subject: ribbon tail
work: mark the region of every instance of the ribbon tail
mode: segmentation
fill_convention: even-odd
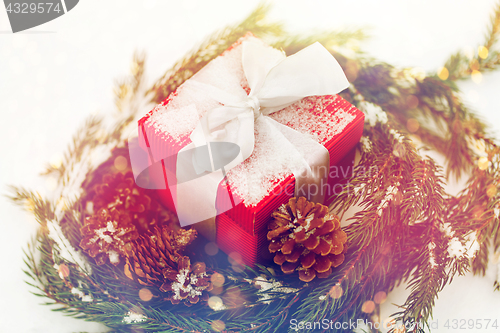
[[[226,165],[220,165],[221,161],[228,157],[223,154],[230,152],[229,148],[221,149],[224,151],[217,151],[217,146],[225,148],[216,142],[199,147],[197,147],[192,143],[187,145],[178,152],[176,164],[176,183],[169,186],[174,199],[174,203],[181,226],[195,225],[199,232],[211,241],[215,240],[215,217],[220,213],[232,208],[242,201],[232,197],[231,189],[227,183],[227,180],[221,191],[220,183],[226,179],[226,172],[231,164],[236,165],[244,161],[239,150],[236,155],[230,155],[231,162]],[[209,161],[216,169],[213,173],[206,165]],[[222,202],[221,207],[217,207],[216,202]]]
[[[177,183],[170,185],[172,192],[177,195],[174,201],[181,226],[187,226],[207,219],[216,215],[215,202],[218,186],[222,177],[222,172],[200,172],[199,168],[194,164],[197,149],[192,142],[183,148],[177,155],[176,170]]]

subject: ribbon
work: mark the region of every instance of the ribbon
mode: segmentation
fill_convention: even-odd
[[[320,186],[326,183],[329,167],[329,154],[326,148],[309,137],[275,121],[268,116],[308,96],[321,95],[334,95],[350,86],[338,62],[322,45],[317,42],[288,57],[281,52],[267,46],[257,39],[243,41],[242,48],[242,67],[250,89],[248,95],[244,89],[234,89],[230,93],[212,85],[195,80],[195,77],[185,82],[199,92],[207,94],[221,105],[211,109],[200,119],[199,124],[190,135],[191,143],[184,147],[177,156],[176,175],[176,207],[182,227],[205,220],[214,221],[216,214],[215,203],[219,184],[224,178],[227,171],[238,165],[251,156],[255,146],[254,128],[264,129],[285,142],[283,148],[292,151],[301,159],[292,170],[296,180],[295,192],[305,184],[316,184]],[[323,202],[323,190],[308,198],[316,202]],[[214,150],[217,144],[227,144],[227,149]],[[222,167],[220,160],[228,161]]]

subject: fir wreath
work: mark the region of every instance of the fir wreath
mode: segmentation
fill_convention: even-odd
[[[51,299],[47,304],[60,304],[57,310],[81,319],[100,322],[119,332],[167,332],[224,330],[261,332],[286,329],[286,320],[318,322],[325,318],[337,321],[371,317],[361,308],[364,302],[373,298],[376,291],[388,292],[403,281],[409,282],[411,293],[399,312],[393,315],[395,322],[429,321],[437,294],[458,274],[471,270],[483,275],[488,264],[489,247],[498,252],[500,245],[499,215],[500,205],[497,187],[500,183],[500,147],[486,134],[487,126],[461,102],[455,82],[480,72],[494,70],[500,66],[500,53],[494,50],[500,31],[500,3],[493,16],[483,49],[472,60],[460,52],[452,56],[439,73],[426,75],[411,69],[400,69],[358,53],[353,58],[342,55],[349,42],[366,38],[362,31],[325,32],[308,36],[288,35],[280,24],[265,23],[267,7],[261,6],[239,25],[218,32],[181,60],[150,88],[145,90],[143,79],[145,55],[136,55],[132,75],[118,84],[116,91],[117,118],[112,131],[105,130],[101,119],[91,117],[73,139],[60,168],[49,167],[45,174],[58,178],[59,190],[50,200],[23,188],[12,187],[11,200],[32,212],[41,226],[26,252],[27,273],[37,295]],[[115,157],[126,155],[125,134],[147,101],[157,103],[248,31],[291,54],[314,41],[320,41],[338,58],[352,85],[341,95],[366,113],[367,121],[360,146],[361,158],[347,186],[329,207],[339,215],[357,203],[362,209],[352,218],[354,222],[345,228],[349,244],[344,263],[328,279],[316,280],[305,284],[270,267],[234,271],[218,264],[223,261],[198,255],[216,275],[224,291],[219,295],[226,303],[215,311],[201,301],[188,308],[154,296],[146,301],[138,293],[144,286],[127,277],[122,268],[107,263],[98,265],[79,250],[81,238],[80,229],[86,216],[85,198],[104,173],[115,170]],[[467,185],[456,197],[443,191],[444,177],[458,177],[465,173],[470,175]],[[426,147],[444,154],[447,162],[445,174],[432,159],[423,154]]]

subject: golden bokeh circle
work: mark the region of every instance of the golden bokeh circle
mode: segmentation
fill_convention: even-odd
[[[153,295],[151,291],[147,288],[143,288],[139,290],[139,298],[143,301],[150,301],[153,297]]]
[[[486,170],[488,167],[489,163],[488,158],[483,156],[484,157],[480,157],[478,161],[478,166],[480,170]]]
[[[417,108],[419,104],[419,100],[417,96],[413,95],[408,95],[406,98],[406,104],[409,109],[413,109]]]
[[[213,330],[219,332],[220,332],[224,331],[225,327],[225,323],[221,320],[214,320],[211,325]]]
[[[343,293],[343,290],[341,286],[340,285],[336,285],[332,287],[329,292],[329,296],[334,299],[338,299],[338,298],[342,297]]]
[[[365,313],[372,313],[375,309],[375,303],[373,301],[369,300],[367,301],[365,301],[362,306],[361,311]]]
[[[447,68],[445,67],[443,67],[438,70],[438,77],[442,80],[444,81],[448,79],[449,75],[449,72]]]
[[[211,281],[215,288],[216,287],[222,287],[225,281],[225,277],[222,274],[218,273],[213,273],[211,277]]]
[[[486,189],[486,193],[489,198],[493,198],[497,193],[497,187],[493,184],[489,184]]]
[[[125,157],[120,155],[121,156],[116,157],[114,161],[114,165],[117,170],[121,171],[125,170],[128,166],[128,162],[126,158]]]
[[[212,296],[208,299],[208,303],[209,307],[213,309],[214,310],[220,309],[223,305],[223,302],[221,298],[217,296]]]
[[[489,53],[488,49],[484,46],[479,46],[478,51],[478,55],[481,59],[485,59],[487,58]]]
[[[60,264],[57,270],[59,275],[61,279],[64,279],[68,277],[70,273],[69,267],[65,264]]]
[[[414,133],[419,130],[420,125],[417,119],[411,118],[407,120],[407,128],[409,132]]]
[[[219,249],[216,243],[212,242],[210,242],[205,245],[204,249],[207,254],[211,256],[215,256],[219,251]]]

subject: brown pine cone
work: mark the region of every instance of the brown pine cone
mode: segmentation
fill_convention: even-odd
[[[165,298],[170,300],[175,305],[182,301],[187,305],[196,304],[200,298],[208,298],[208,292],[213,288],[204,263],[197,263],[191,265],[189,257],[182,255],[181,251],[195,239],[197,232],[193,229],[186,230],[181,228],[176,230],[164,225],[161,230],[157,227],[153,235],[142,235],[133,245],[127,256],[127,263],[125,267],[125,275],[134,280],[138,280],[140,284],[155,286],[162,292],[167,294]]]
[[[148,195],[144,189],[137,186],[134,180],[132,172],[127,172],[125,175],[119,172],[113,175],[109,174],[104,175],[102,183],[94,187],[95,195],[92,200],[94,211],[104,208],[112,212],[116,210],[128,213],[133,222],[141,233],[147,233],[156,226],[176,220],[175,216],[167,211],[161,209],[160,205]]]
[[[136,228],[132,223],[128,214],[118,211],[109,212],[107,209],[101,208],[96,214],[86,219],[84,225],[80,230],[83,237],[80,243],[80,247],[92,257],[93,257],[98,265],[102,265],[109,260],[115,266],[119,264],[120,260],[120,256],[125,254],[129,246],[131,241],[137,239],[139,235]]]
[[[337,216],[328,214],[328,208],[323,205],[309,202],[303,197],[297,198],[290,198],[288,203],[281,206],[272,215],[274,219],[269,225],[269,231],[266,238],[270,241],[269,252],[275,253],[274,262],[281,266],[283,273],[290,274],[297,270],[299,274],[299,279],[305,282],[311,282],[315,277],[322,278],[329,276],[332,271],[332,267],[338,267],[344,260],[345,244],[348,237],[340,227],[340,221]]]
[[[119,172],[113,175],[109,174],[104,175],[102,183],[94,187],[95,194],[91,200],[93,204],[94,215],[86,219],[84,226],[81,230],[83,238],[80,245],[84,251],[94,258],[97,264],[102,265],[108,260],[115,265],[119,264],[120,256],[124,256],[130,242],[137,239],[140,234],[149,234],[157,226],[169,223],[173,225],[177,220],[174,214],[162,208],[156,201],[151,199],[142,188],[138,187],[135,183],[132,172],[124,174]]]

